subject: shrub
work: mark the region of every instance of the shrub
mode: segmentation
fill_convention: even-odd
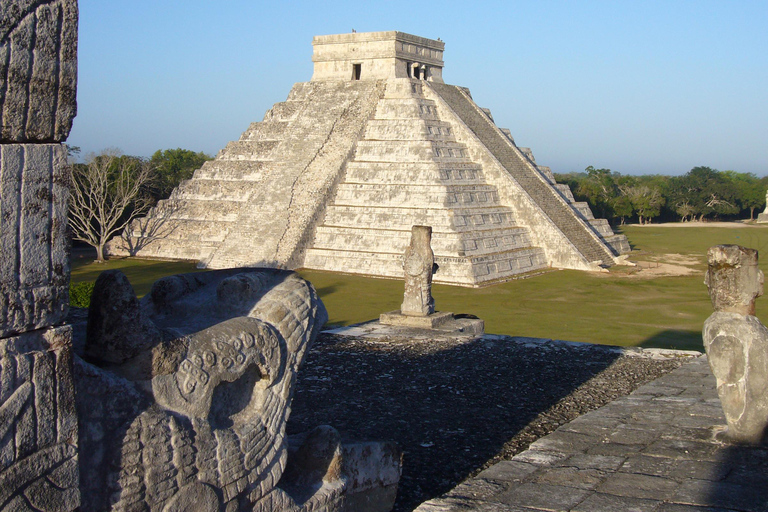
[[[87,308],[89,307],[91,298],[95,283],[93,282],[79,282],[77,283],[70,283],[70,304],[72,307]]]

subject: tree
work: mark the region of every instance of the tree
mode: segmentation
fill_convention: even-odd
[[[575,195],[585,199],[588,202],[596,217],[609,219],[615,217],[613,209],[614,200],[618,195],[618,187],[616,186],[615,179],[618,174],[613,174],[610,169],[597,169],[592,166],[588,166],[585,170],[587,174],[586,178],[580,181],[577,187],[574,191]]]
[[[628,198],[634,210],[637,214],[639,223],[650,222],[651,218],[659,216],[664,199],[659,189],[646,185],[635,185],[633,186],[624,186],[621,190],[623,195]]]
[[[150,164],[156,169],[157,177],[152,188],[152,195],[155,201],[169,197],[172,191],[183,181],[191,178],[195,170],[201,167],[204,162],[213,158],[202,152],[196,153],[190,150],[178,148],[177,149],[159,150],[154,153],[150,160]]]
[[[763,207],[766,201],[764,186],[759,178],[751,173],[741,173],[731,170],[723,171],[722,175],[733,184],[737,195],[736,199],[737,203],[741,209],[750,211],[750,220],[754,220],[754,213],[755,209]]]
[[[700,222],[706,216],[711,214],[718,215],[731,215],[739,213],[739,208],[736,203],[737,192],[735,186],[719,171],[706,167],[699,166],[692,169],[686,174],[674,180],[670,196],[670,202],[677,207],[686,203],[693,209],[693,218],[697,215]]]
[[[97,262],[104,262],[104,247],[110,238],[122,230],[127,224],[147,211],[153,203],[147,189],[155,175],[153,167],[147,162],[135,157],[123,156],[117,149],[108,149],[98,155],[88,154],[85,164],[71,164],[72,182],[69,206],[69,219],[75,239],[82,241],[97,249]]]

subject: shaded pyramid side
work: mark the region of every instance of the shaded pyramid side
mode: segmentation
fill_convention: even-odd
[[[579,211],[579,206],[563,197],[559,187],[528,156],[516,146],[508,133],[498,128],[489,113],[476,105],[466,89],[444,84],[428,83],[425,91],[436,103],[445,116],[453,118],[458,140],[466,144],[473,159],[482,163],[489,181],[498,187],[504,203],[512,207],[520,222],[530,227],[534,243],[546,249],[549,264],[556,267],[588,270],[593,269],[598,265],[609,266],[614,264],[619,251],[614,252],[606,240],[614,235],[598,233],[597,229],[604,229],[607,223],[596,222],[597,228],[586,217],[592,217],[591,212]]]
[[[398,278],[402,277],[402,259],[413,225],[428,225],[433,228],[432,245],[440,269],[434,277],[435,282],[475,286],[546,267],[546,258],[543,249],[532,246],[529,230],[516,224],[512,210],[500,203],[496,188],[485,181],[481,166],[469,159],[465,146],[455,140],[450,123],[440,118],[434,102],[423,96],[423,81],[408,79],[392,79],[387,81],[386,91],[345,169],[344,179],[338,187],[304,261],[305,268]]]

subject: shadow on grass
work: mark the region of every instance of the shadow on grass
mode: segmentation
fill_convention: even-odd
[[[316,288],[318,295],[322,296],[337,292],[338,290],[338,286],[334,285],[327,285],[329,286],[319,287],[321,288]]]
[[[288,429],[289,434],[299,433],[325,423],[337,428],[345,438],[359,440],[395,440],[404,449],[404,465],[395,512],[412,511],[419,503],[447,492],[503,450],[505,444],[539,415],[610,366],[619,355],[614,351],[560,344],[545,347],[499,340],[478,340],[453,346],[447,350],[431,351],[424,347],[429,341],[413,341],[414,346],[391,348],[385,343],[322,335],[310,351],[297,381]]]
[[[703,352],[704,350],[701,331],[673,330],[666,330],[648,338],[637,346],[644,348],[656,348],[680,350],[689,350]]]

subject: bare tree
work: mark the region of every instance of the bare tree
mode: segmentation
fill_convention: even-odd
[[[147,186],[154,177],[154,169],[146,162],[136,158],[122,156],[118,150],[108,149],[97,155],[89,154],[84,165],[80,164],[71,165],[72,173],[72,182],[69,209],[69,219],[75,239],[82,241],[97,249],[97,261],[104,262],[104,247],[107,242],[133,220],[146,212],[152,205],[152,200],[147,191]]]

